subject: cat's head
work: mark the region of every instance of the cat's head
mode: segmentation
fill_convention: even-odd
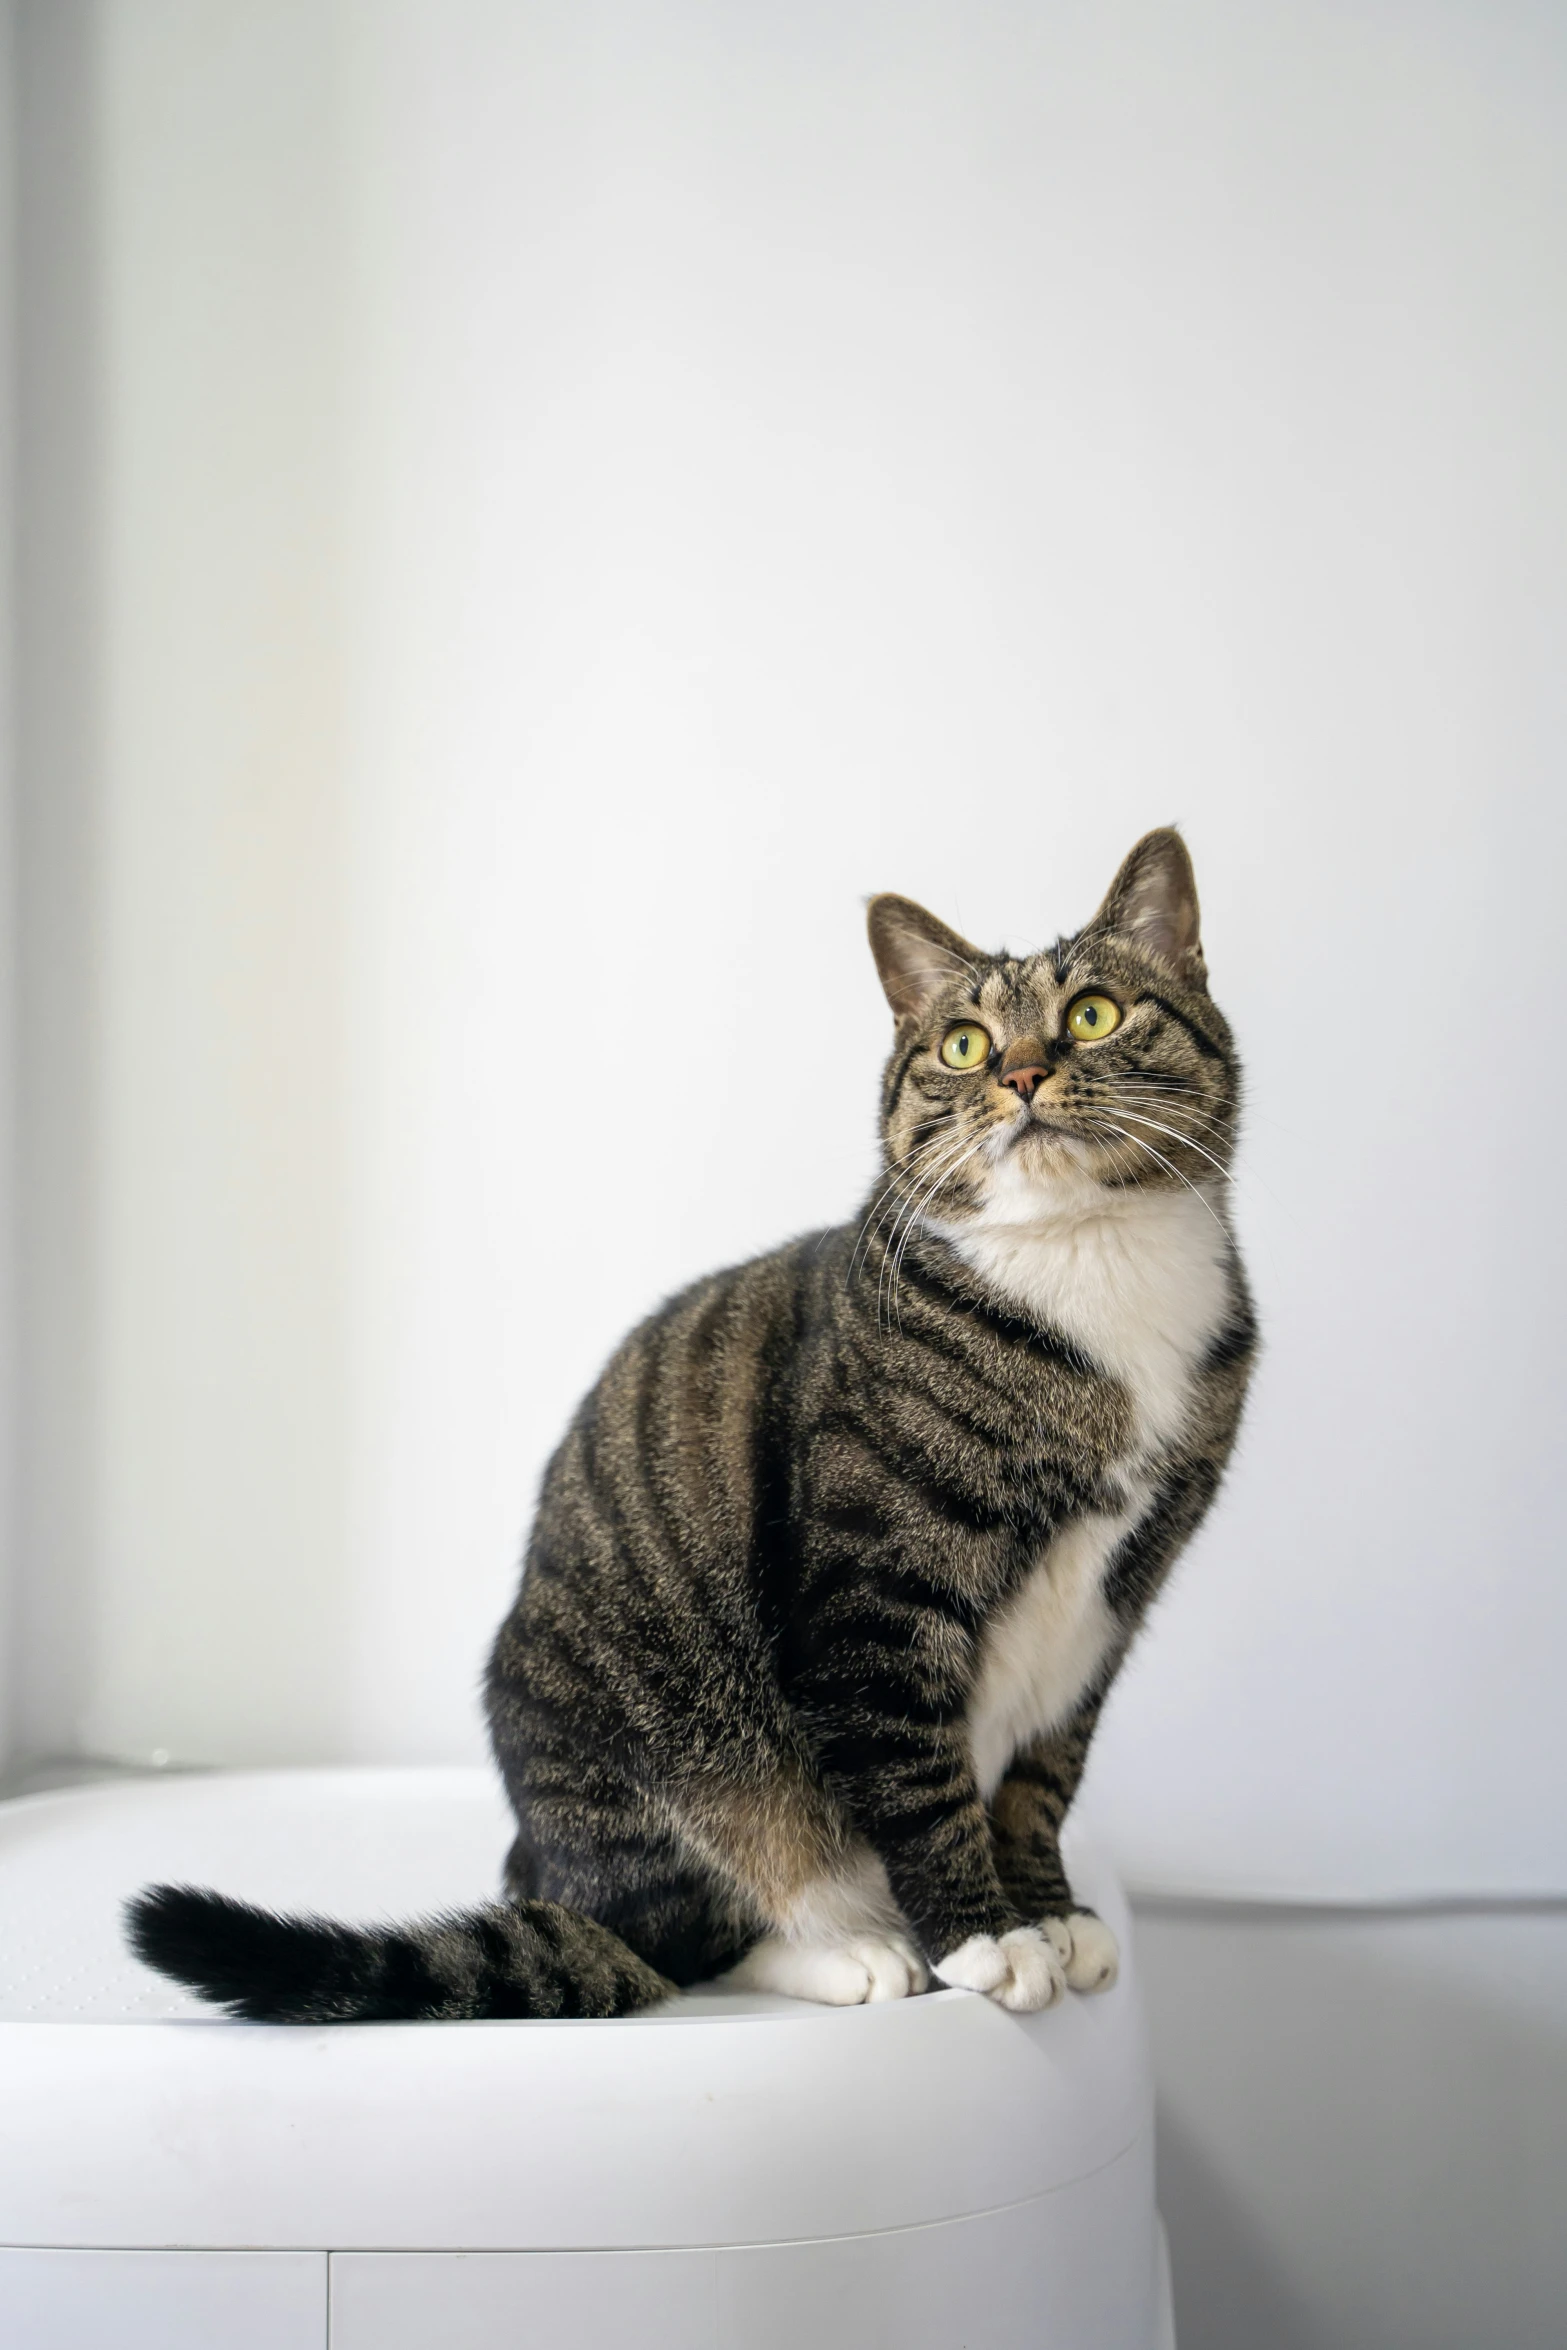
[[[869,941],[898,1026],[883,1085],[882,1126],[889,1207],[942,1225],[1029,1221],[1054,1207],[1147,1189],[1211,1188],[1229,1172],[1238,1103],[1238,1075],[1229,1028],[1209,994],[1192,865],[1178,833],[1165,828],[1148,833],[1128,855],[1095,917],[1080,932],[1026,958],[984,952],[907,898],[882,894],[869,903]]]

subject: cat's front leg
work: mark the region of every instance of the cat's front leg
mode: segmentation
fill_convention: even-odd
[[[1066,1725],[1035,1740],[1014,1759],[992,1802],[991,1820],[998,1877],[1009,1898],[1024,1915],[1035,1920],[1055,1951],[1068,1987],[1090,1993],[1111,1989],[1119,1973],[1119,1950],[1113,1932],[1094,1912],[1076,1902],[1059,1851],[1059,1829],[1078,1785],[1101,1701],[1097,1694]]]
[[[956,1723],[919,1724],[887,1694],[878,1708],[860,1692],[856,1703],[826,1716],[816,1707],[824,1777],[850,1819],[882,1862],[893,1894],[938,1982],[983,1993],[1013,2012],[1030,2012],[1053,2005],[1068,1985],[1064,1963],[1050,1934],[1019,1916],[997,1873],[989,1821],[971,1772],[966,1739]]]

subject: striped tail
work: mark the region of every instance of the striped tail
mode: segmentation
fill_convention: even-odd
[[[348,1926],[314,1916],[283,1917],[207,1890],[159,1884],[126,1903],[127,1935],[139,1958],[240,2019],[305,2024],[489,2018],[609,2017],[631,2013],[674,1995],[674,1988],[610,1931],[581,1914],[543,1900],[491,1905],[399,1926]]]

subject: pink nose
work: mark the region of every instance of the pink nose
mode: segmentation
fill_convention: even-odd
[[[1028,1103],[1038,1086],[1050,1073],[1042,1066],[1026,1066],[1003,1072],[1001,1083],[1015,1090],[1023,1102]]]

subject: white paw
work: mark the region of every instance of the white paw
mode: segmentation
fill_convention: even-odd
[[[1042,1920],[1042,1931],[1048,1936],[1063,1966],[1066,1983],[1075,1991],[1090,1993],[1107,1990],[1115,1984],[1119,1970],[1119,1951],[1113,1931],[1094,1915],[1075,1912],[1067,1917]]]
[[[924,1991],[929,1981],[928,1969],[912,1945],[898,1938],[864,1937],[849,1944],[849,1955],[866,1968],[868,1986],[863,1996],[868,2003],[910,1996]]]
[[[864,2004],[903,1998],[923,1990],[928,1979],[926,1969],[912,1946],[898,1937],[863,1936],[838,1944],[810,1944],[769,1937],[758,1943],[726,1978],[738,1985],[832,2005]]]
[[[1034,2012],[1051,2006],[1063,1995],[1068,1977],[1052,1938],[1033,1926],[1015,1927],[999,1938],[976,1934],[934,1967],[937,1977],[951,1986],[984,1992],[1012,2012]]]

